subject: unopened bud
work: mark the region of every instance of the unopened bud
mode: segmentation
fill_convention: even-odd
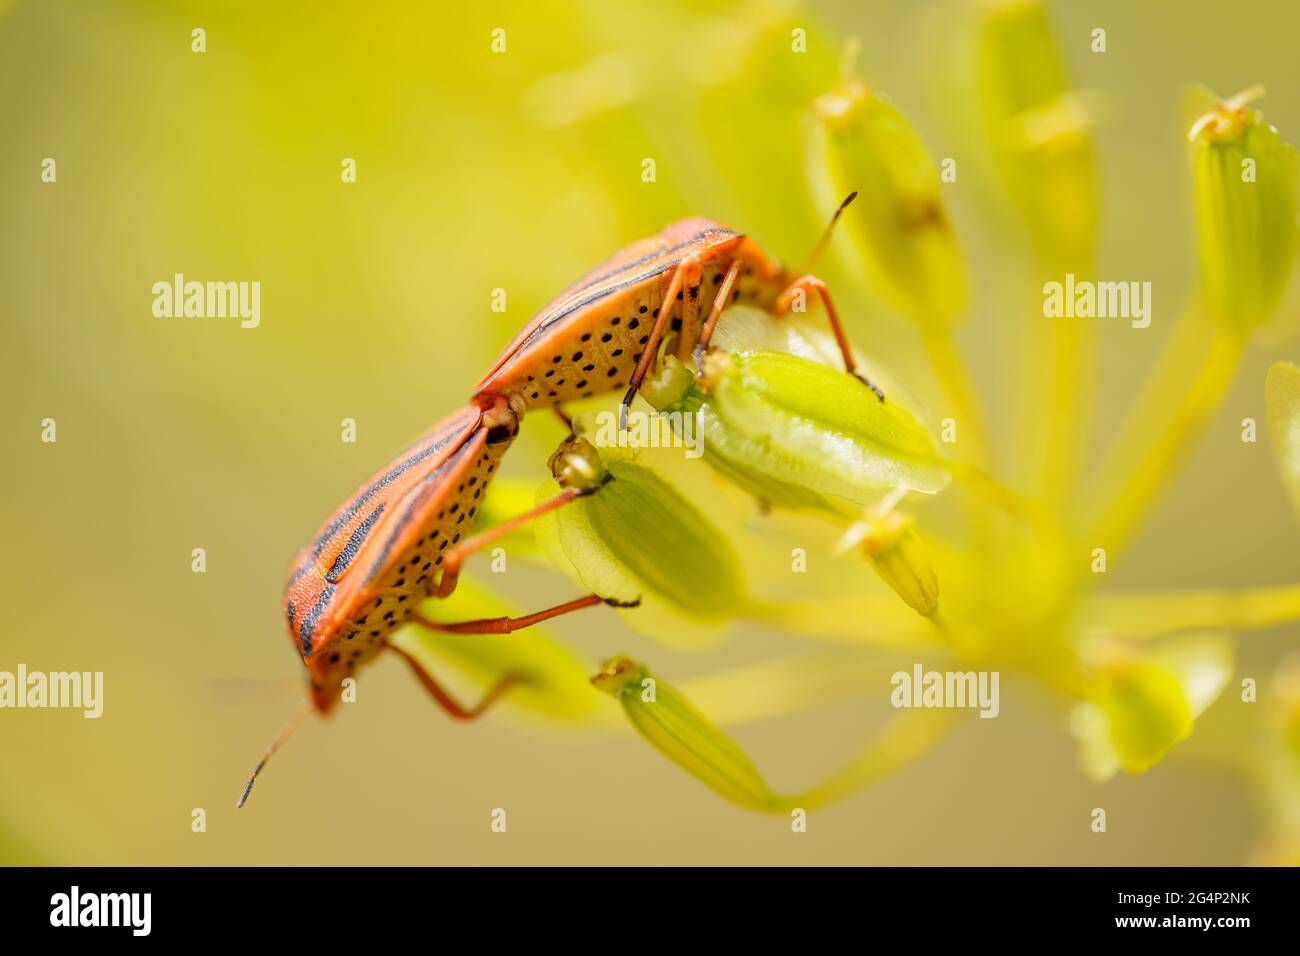
[[[1244,335],[1270,318],[1276,309],[1291,274],[1297,247],[1297,223],[1296,180],[1298,167],[1295,147],[1281,142],[1277,129],[1264,123],[1262,115],[1247,104],[1262,93],[1262,88],[1256,87],[1220,102],[1196,120],[1188,134],[1191,146],[1203,299],[1209,318]]]
[[[871,516],[865,519],[856,535],[863,553],[869,557],[881,578],[913,609],[925,616],[933,615],[938,609],[938,579],[926,554],[912,517],[891,510],[882,514]]]
[[[841,499],[862,508],[876,502],[882,490],[902,489],[935,494],[950,483],[949,465],[938,455],[932,436],[898,402],[883,401],[858,378],[804,358],[776,352],[713,352],[707,356],[701,382],[665,371],[662,380],[682,387],[654,389],[645,397],[660,410],[698,414],[703,431],[704,458],[721,474],[775,508],[844,510],[827,499]]]
[[[855,267],[865,265],[871,287],[891,304],[919,323],[947,323],[963,308],[965,296],[964,264],[942,200],[938,168],[914,128],[894,104],[870,91],[860,80],[849,78],[836,90],[816,100],[806,134],[807,166],[814,191],[820,204],[828,206],[853,189],[859,191],[856,201],[844,211],[842,223],[855,251]]]

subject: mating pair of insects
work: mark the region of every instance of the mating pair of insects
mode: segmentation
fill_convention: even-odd
[[[478,383],[469,405],[441,421],[353,494],[295,558],[286,587],[284,605],[289,631],[310,676],[311,696],[261,758],[238,801],[241,807],[267,761],[312,707],[326,714],[340,697],[344,681],[386,647],[403,656],[432,698],[455,719],[470,719],[482,713],[521,677],[506,674],[475,707],[461,707],[420,665],[387,640],[394,631],[410,621],[437,630],[464,633],[508,633],[569,612],[607,602],[595,593],[526,616],[447,623],[430,620],[415,609],[425,597],[451,595],[465,559],[518,527],[599,487],[567,488],[535,508],[485,531],[469,534],[483,497],[526,412],[627,388],[620,410],[621,424],[666,335],[675,334],[677,358],[700,363],[724,306],[742,302],[783,315],[815,293],[823,303],[846,368],[884,400],[879,390],[856,370],[851,350],[824,282],[803,270],[788,272],[747,237],[703,218],[672,223],[655,236],[630,245],[577,281],[537,313]],[[809,260],[816,258],[855,192],[840,205]]]

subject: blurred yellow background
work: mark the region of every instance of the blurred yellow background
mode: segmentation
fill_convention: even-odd
[[[285,635],[278,602],[288,559],[346,494],[413,436],[466,400],[478,376],[535,308],[616,248],[683,215],[706,215],[741,229],[790,262],[809,250],[825,220],[802,176],[798,120],[811,98],[834,84],[844,37],[861,38],[860,72],[906,111],[936,156],[965,156],[956,126],[963,80],[943,57],[944,7],[910,0],[794,4],[531,2],[478,5],[47,0],[0,4],[0,273],[5,340],[0,361],[6,399],[3,588],[10,617],[0,641],[0,667],[105,672],[105,714],[97,721],[66,711],[0,711],[0,862],[95,864],[609,863],[1180,864],[1244,862],[1262,828],[1242,781],[1176,754],[1145,775],[1095,786],[1080,774],[1063,712],[1031,684],[1004,676],[1001,719],[971,720],[916,765],[813,817],[807,834],[725,803],[628,734],[572,735],[500,714],[466,727],[436,711],[397,661],[381,660],[359,682],[365,705],[304,726],[238,815],[233,802],[254,759],[300,698],[301,666]],[[1152,281],[1156,317],[1144,335],[1103,323],[1097,421],[1112,424],[1129,404],[1196,272],[1179,97],[1192,81],[1226,94],[1260,81],[1269,89],[1259,108],[1293,142],[1300,134],[1300,82],[1293,57],[1298,14],[1292,2],[1110,2],[1048,4],[1074,86],[1096,91],[1105,108],[1096,135],[1103,199],[1099,275]],[[1266,442],[1242,444],[1238,422],[1263,415],[1263,371],[1295,345],[1257,345],[1197,452],[1110,583],[1120,587],[1243,586],[1296,580],[1300,550]],[[972,166],[944,193],[968,259],[974,301],[961,336],[995,422],[1006,421],[1004,357],[982,327],[1023,294],[1025,249],[1013,212]],[[855,699],[734,731],[777,788],[797,788],[841,762],[888,712],[878,687]],[[752,627],[707,653],[683,654],[628,632],[613,614],[594,610],[551,625],[590,664],[627,651],[674,680],[808,646]],[[190,279],[261,282],[261,324],[153,317],[151,286],[178,272]],[[836,293],[856,339],[901,376],[920,366],[915,331],[847,288]],[[561,574],[520,567],[501,587],[518,608],[533,609],[574,595]],[[1266,677],[1295,628],[1247,635],[1240,646],[1238,675]],[[557,428],[525,428],[507,469],[541,482]],[[1090,833],[1088,812],[1106,806],[1111,831]],[[509,833],[490,832],[492,808],[509,809]],[[1109,51],[1090,53],[1090,30],[1105,27]],[[808,54],[791,53],[793,27],[808,30]],[[358,442],[340,442],[341,419],[357,420]],[[39,441],[43,418],[57,420],[57,444]],[[507,314],[489,310],[494,288],[508,290]],[[340,182],[343,158],[356,159],[357,183]],[[190,572],[195,547],[207,549],[207,573]],[[506,29],[507,52],[491,53],[491,30]],[[207,833],[191,832],[192,809],[207,810]],[[57,160],[57,183],[41,182],[43,158]],[[656,159],[657,183],[641,181],[644,157]],[[206,53],[191,52],[193,28],[206,30]],[[881,687],[897,662],[881,659]]]

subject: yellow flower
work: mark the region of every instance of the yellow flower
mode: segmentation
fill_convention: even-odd
[[[757,324],[742,306],[725,313],[703,376],[666,357],[643,394],[659,410],[703,416],[705,461],[683,462],[680,455],[592,447],[589,413],[577,415],[578,434],[552,462],[560,484],[615,477],[601,492],[547,518],[537,529],[542,552],[588,587],[625,599],[646,596],[646,607],[624,612],[629,623],[659,638],[686,644],[692,623],[721,627],[752,616],[827,640],[910,641],[958,665],[1020,672],[1067,703],[1083,769],[1096,779],[1143,772],[1197,740],[1198,724],[1224,692],[1242,631],[1300,620],[1300,583],[1235,591],[1113,591],[1102,586],[1236,375],[1247,334],[1275,310],[1295,251],[1294,153],[1240,96],[1213,107],[1192,129],[1192,163],[1203,278],[1146,387],[1089,484],[1057,462],[1090,427],[1091,405],[1066,398],[1086,368],[1083,339],[1060,334],[1018,369],[1027,403],[1051,411],[1050,434],[1009,427],[996,435],[1011,452],[1043,455],[1047,465],[1014,493],[970,464],[993,461],[980,398],[949,326],[965,302],[964,272],[930,153],[896,107],[851,77],[819,99],[809,98],[803,162],[823,205],[855,188],[863,194],[846,219],[852,260],[870,291],[916,321],[951,417],[962,429],[955,462],[937,453],[929,433],[939,422],[911,412],[911,404],[873,401],[797,331],[800,321]],[[1088,272],[1093,259],[1098,188],[1087,98],[1070,86],[1040,3],[981,4],[976,29],[978,109],[1003,178],[1032,235],[1032,264],[1024,279],[1028,296],[1039,294],[1043,268]],[[773,664],[761,673],[709,675],[677,688],[631,658],[616,657],[593,680],[642,739],[715,792],[748,810],[781,812],[842,797],[931,747],[952,721],[913,713],[825,784],[791,796],[775,793],[721,724],[812,705],[813,672],[839,695],[859,690],[842,663]],[[835,535],[860,515],[843,542],[860,547],[879,575],[853,577],[841,617],[771,613],[778,574],[765,564],[765,549],[812,542],[831,566]],[[1300,505],[1300,378],[1291,365],[1270,373],[1267,401],[1284,479]],[[898,511],[901,493],[941,491],[963,511]],[[1300,721],[1289,710],[1272,739],[1293,757]],[[676,613],[680,626],[645,625],[656,600]],[[758,517],[753,497],[802,512]],[[854,459],[828,452],[838,437],[864,452]],[[836,497],[855,504],[852,514],[825,504]],[[1240,178],[1250,158],[1254,181]]]

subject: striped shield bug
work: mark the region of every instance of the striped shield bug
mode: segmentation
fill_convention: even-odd
[[[825,283],[803,269],[786,271],[750,238],[706,219],[694,218],[669,224],[656,236],[631,244],[581,278],[538,312],[504,351],[476,387],[475,401],[501,396],[531,410],[628,387],[620,409],[620,422],[625,424],[627,409],[649,371],[661,341],[669,329],[678,335],[675,352],[682,360],[694,354],[697,366],[723,307],[741,301],[784,315],[814,292],[822,300],[847,371],[858,376],[883,400],[881,390],[857,372],[852,352]],[[809,260],[820,253],[843,209],[857,196],[855,192],[843,201]],[[705,315],[706,299],[712,303]]]
[[[237,805],[242,806],[265,763],[312,708],[327,714],[340,698],[345,680],[387,647],[404,658],[433,700],[456,719],[476,718],[524,675],[506,674],[474,708],[461,707],[419,664],[387,640],[397,628],[411,620],[432,629],[462,633],[508,633],[565,613],[605,602],[594,594],[518,618],[497,618],[451,623],[431,621],[414,608],[425,596],[447,597],[455,589],[462,561],[521,525],[576,498],[594,493],[598,486],[568,489],[525,513],[476,534],[469,534],[485,491],[517,433],[522,411],[516,404],[500,399],[461,409],[434,426],[361,487],[332,516],[293,561],[284,593],[284,610],[291,638],[308,671],[311,697],[269,747],[251,775]]]

